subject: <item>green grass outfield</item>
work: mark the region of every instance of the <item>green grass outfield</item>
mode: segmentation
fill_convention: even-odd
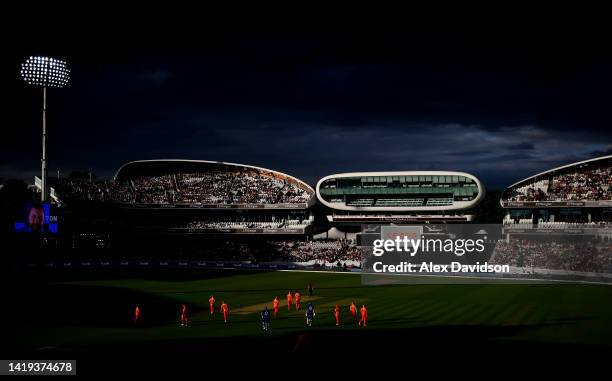
[[[101,273],[74,275],[60,278],[5,276],[2,283],[5,309],[3,329],[4,348],[26,351],[93,351],[113,348],[161,351],[171,348],[177,350],[220,350],[242,346],[253,349],[248,343],[285,351],[300,350],[330,350],[330,346],[350,352],[360,341],[379,345],[392,338],[403,338],[413,342],[427,343],[516,345],[575,346],[603,349],[612,348],[612,287],[604,285],[542,284],[387,285],[363,286],[359,275],[342,273],[204,271],[187,270],[108,274]],[[306,286],[310,281],[315,285],[316,318],[312,329],[305,326],[304,311],[286,311],[285,293],[289,290],[300,290],[307,305]],[[270,332],[262,332],[259,311],[264,304],[271,308],[275,294],[280,298],[280,316],[272,321]],[[352,300],[367,305],[369,313],[368,328],[360,328],[350,321],[348,306]],[[219,312],[211,320],[208,309],[208,297],[215,295],[218,307],[223,299],[230,306],[230,321],[225,325]],[[184,302],[190,309],[191,326],[183,329],[179,323],[180,307]],[[141,305],[143,326],[133,327],[132,316],[135,304]],[[342,307],[342,326],[335,326],[332,310],[336,303]],[[302,333],[311,341],[299,343]]]

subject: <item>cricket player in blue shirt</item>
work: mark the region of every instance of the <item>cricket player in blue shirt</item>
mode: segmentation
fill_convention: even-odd
[[[270,325],[270,311],[267,309],[267,305],[261,313],[261,321],[263,330],[268,330]]]
[[[314,306],[311,304],[313,303],[309,303],[306,310],[306,321],[308,326],[311,326],[315,315]]]

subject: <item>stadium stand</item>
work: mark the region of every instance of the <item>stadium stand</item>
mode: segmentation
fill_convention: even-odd
[[[254,240],[243,241],[234,239],[228,240],[212,240],[207,240],[205,244],[192,249],[169,253],[164,251],[147,252],[144,257],[154,259],[176,259],[202,261],[219,261],[223,262],[232,261],[255,263],[292,263],[300,265],[342,266],[348,268],[358,268],[361,264],[361,251],[352,240],[305,241],[297,240]]]
[[[539,241],[520,239],[512,239],[508,241],[499,241],[495,248],[495,254],[491,262],[497,264],[506,264],[532,271],[536,269],[559,270],[578,272],[601,273],[612,273],[612,247],[609,242],[599,243],[589,240],[568,243],[557,241]]]
[[[322,179],[317,186],[317,193],[320,200],[332,208],[349,210],[366,207],[372,210],[404,210],[421,208],[425,210],[441,206],[446,207],[465,208],[481,197],[482,188],[478,181],[470,175],[452,172],[380,172],[376,173],[343,174],[328,176]]]
[[[612,200],[612,169],[611,156],[607,156],[573,164],[550,170],[524,180],[509,187],[503,197],[503,201],[557,202],[572,201],[593,201]]]
[[[135,199],[135,194],[131,185],[129,182],[120,182],[104,180],[102,181],[92,181],[84,180],[60,180],[55,185],[55,193],[61,195],[62,200],[81,200],[105,202],[133,203]]]
[[[523,228],[558,229],[581,228],[590,226],[583,224],[594,224],[589,227],[612,222],[612,156],[605,156],[571,164],[549,170],[535,175],[511,185],[502,195],[501,204],[506,210],[506,214],[503,220],[504,225]]]
[[[192,221],[178,227],[179,228],[194,230],[203,229],[304,229],[313,223],[313,218],[300,220],[282,219],[274,221],[238,221],[225,219],[217,221],[210,219],[203,221]]]
[[[333,240],[331,241],[309,241],[305,242],[295,241],[286,241],[276,242],[275,245],[280,254],[279,258],[293,262],[302,263],[314,261],[326,264],[337,264],[338,262],[351,261],[353,265],[359,266],[362,254],[360,249],[350,240]]]
[[[434,171],[407,171],[405,172],[370,172],[337,174],[324,177],[317,183],[316,192],[318,200],[332,212],[326,219],[333,225],[340,224],[346,226],[375,221],[382,223],[387,222],[425,222],[429,221],[464,222],[472,220],[474,216],[466,213],[483,199],[485,191],[480,181],[472,175],[460,172]]]
[[[306,190],[285,181],[271,177],[259,175],[252,172],[227,172],[225,173],[196,173],[147,177],[126,181],[104,181],[72,180],[59,182],[55,189],[62,199],[72,199],[133,204],[280,204],[284,203],[291,204],[307,203],[311,197]]]

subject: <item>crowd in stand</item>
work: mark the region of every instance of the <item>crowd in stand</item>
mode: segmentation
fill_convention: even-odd
[[[62,200],[68,199],[87,200],[91,201],[110,202],[130,203],[134,201],[134,194],[129,183],[125,182],[107,181],[93,181],[81,179],[77,180],[68,180],[62,181],[55,186],[56,194],[59,194]]]
[[[588,171],[580,173],[568,174],[554,177],[551,185],[549,189],[549,199],[557,201],[570,200],[612,200],[612,167],[607,167]]]
[[[169,175],[161,176],[141,178],[131,181],[131,185],[134,190],[134,202],[146,204],[161,204],[172,203],[173,195],[174,194],[173,177]]]
[[[548,201],[548,194],[543,190],[539,188],[529,187],[524,187],[512,191],[511,195],[508,199],[508,201]]]
[[[257,263],[267,262],[272,263],[307,263],[311,265],[324,265],[351,268],[360,266],[361,256],[361,250],[350,240],[311,241],[307,242],[287,240],[281,241],[252,241],[248,242],[233,240],[216,240],[218,241],[204,243],[196,248],[186,249],[176,249],[172,256],[177,259],[199,261],[233,261]],[[168,252],[164,250],[159,250],[154,253],[148,252],[147,257],[153,258],[157,256],[161,259],[168,259]]]
[[[299,220],[279,220],[275,221],[256,222],[242,221],[192,221],[178,227],[178,228],[194,230],[203,229],[298,229],[305,228],[312,221],[308,220],[301,221]]]
[[[612,167],[602,167],[579,172],[563,174],[555,176],[550,180],[541,180],[533,184],[514,189],[508,197],[508,201],[589,201],[612,200]]]
[[[505,264],[526,269],[526,270],[535,269],[561,270],[583,272],[612,273],[612,246],[608,244],[598,245],[590,241],[580,242],[528,241],[528,240],[515,239],[508,242],[502,241],[497,243],[493,260],[494,264]]]
[[[174,254],[177,259],[186,260],[211,261],[232,261],[249,262],[268,261],[274,258],[275,253],[263,249],[263,247],[233,240],[220,241],[203,245],[199,248],[181,249]],[[166,259],[168,258],[168,253],[162,250],[160,257]]]
[[[175,203],[205,203],[250,204],[303,203],[308,202],[309,196],[306,191],[298,186],[286,180],[264,175],[254,171],[247,172],[212,172],[176,175],[176,186]]]
[[[293,182],[254,171],[243,171],[241,172],[210,172],[143,177],[128,181],[106,181],[72,180],[62,181],[57,187],[57,193],[64,198],[109,202],[149,204],[281,204],[307,203],[313,195]]]
[[[610,221],[575,222],[559,221],[545,221],[541,219],[535,225],[530,217],[526,219],[520,219],[516,220],[510,219],[504,219],[503,224],[505,226],[515,227],[523,229],[582,229],[605,228],[612,228],[612,222]]]
[[[349,240],[334,240],[330,241],[310,241],[306,242],[294,241],[284,241],[275,243],[283,259],[295,262],[304,262],[313,261],[324,263],[336,263],[339,261],[352,261],[356,263],[361,261],[362,254],[360,248],[356,246]]]

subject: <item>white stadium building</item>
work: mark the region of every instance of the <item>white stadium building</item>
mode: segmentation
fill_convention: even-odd
[[[485,190],[479,179],[469,173],[445,171],[398,171],[396,172],[365,172],[334,174],[321,178],[316,187],[316,195],[320,203],[329,208],[330,212],[327,218],[330,223],[345,224],[371,222],[381,223],[392,222],[402,223],[419,222],[465,222],[473,220],[473,215],[467,213],[484,198]]]

